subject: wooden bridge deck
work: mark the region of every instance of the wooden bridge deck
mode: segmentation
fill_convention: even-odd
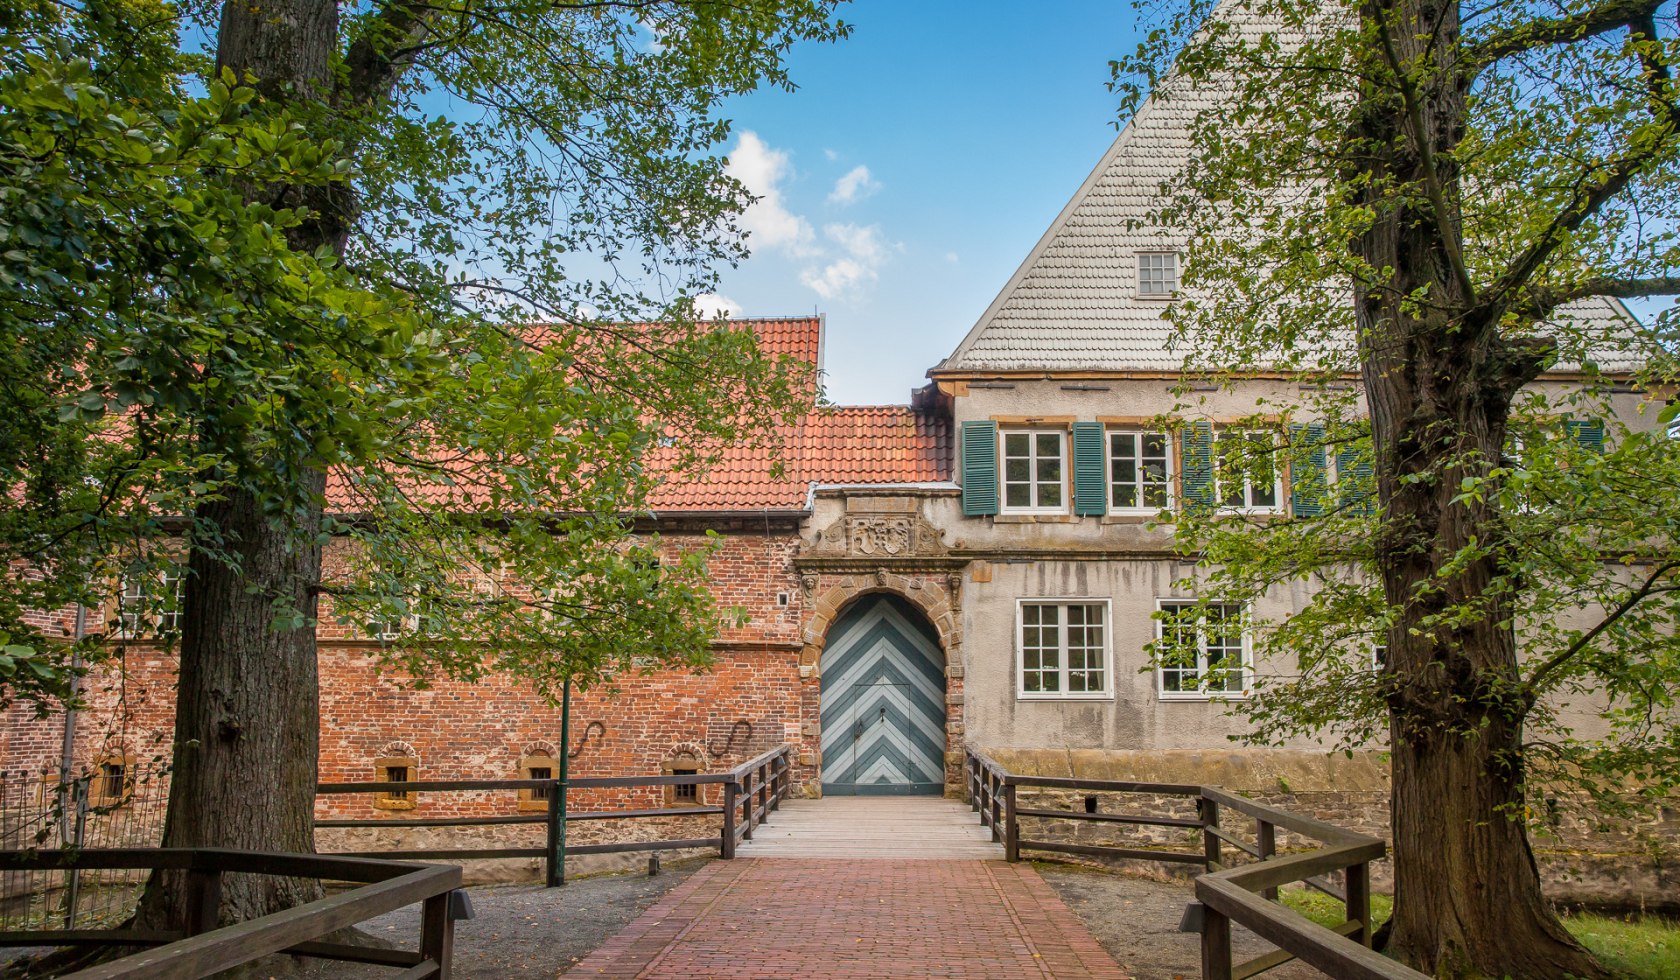
[[[787,799],[770,816],[770,822],[755,828],[752,841],[742,842],[737,854],[749,858],[810,858],[902,860],[1002,860],[1004,853],[968,806],[958,801],[931,796],[830,797],[819,800]]]

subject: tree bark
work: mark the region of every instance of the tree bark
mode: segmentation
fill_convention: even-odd
[[[1396,898],[1389,954],[1437,976],[1598,977],[1606,974],[1563,927],[1544,898],[1526,834],[1522,726],[1533,702],[1519,675],[1510,603],[1502,587],[1498,505],[1491,497],[1459,499],[1465,477],[1482,477],[1502,459],[1511,399],[1542,367],[1537,350],[1501,339],[1496,314],[1480,310],[1459,257],[1458,173],[1450,157],[1466,130],[1468,78],[1450,70],[1459,43],[1456,0],[1365,0],[1365,24],[1387,24],[1385,47],[1366,77],[1410,76],[1412,86],[1371,84],[1360,101],[1350,137],[1360,169],[1343,175],[1361,180],[1376,222],[1352,246],[1378,277],[1359,286],[1355,301],[1383,516],[1376,556],[1388,604],[1400,612],[1388,635],[1387,675],[1392,744],[1392,825]],[[1411,72],[1417,59],[1448,70]],[[1412,190],[1389,197],[1381,189],[1392,184]]]
[[[196,532],[218,535],[217,546],[231,561],[194,547],[186,577],[172,777],[162,846],[313,853],[313,810],[318,767],[318,669],[315,622],[317,588],[321,580],[324,471],[288,461],[299,475],[298,497],[308,503],[276,510],[254,490],[239,488],[196,509]],[[323,99],[331,84],[331,65],[338,46],[339,15],[335,0],[229,0],[223,8],[218,38],[218,66],[252,78],[271,103]],[[307,208],[308,218],[288,235],[292,249],[308,253],[325,244],[341,255],[354,217],[355,195],[340,188],[252,188],[278,205]],[[318,881],[231,874],[223,882],[221,922],[246,921],[320,897]],[[184,921],[182,882],[175,875],[156,873],[148,883],[137,917],[143,926],[180,928]],[[201,430],[200,438],[210,450],[242,438],[242,433]],[[301,627],[276,627],[276,609],[299,609],[307,618]]]

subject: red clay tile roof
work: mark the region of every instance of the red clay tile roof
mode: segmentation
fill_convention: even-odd
[[[952,445],[948,422],[942,417],[919,413],[906,406],[869,406],[861,407],[816,407],[797,423],[779,431],[779,448],[727,446],[702,480],[685,480],[675,474],[654,492],[649,506],[658,513],[803,510],[811,483],[880,484],[950,481]],[[765,354],[798,358],[814,366],[818,364],[822,326],[819,317],[731,320],[731,326],[754,329]],[[437,504],[450,499],[473,499],[480,496],[468,463],[453,486],[428,487],[422,494]],[[329,476],[328,496],[339,507],[349,511],[359,510],[356,491],[341,472]],[[655,469],[671,466],[676,452],[656,452],[650,463]]]
[[[916,412],[907,406],[817,407],[796,425],[782,431],[780,453],[762,449],[728,448],[702,481],[669,482],[655,492],[652,509],[663,512],[782,510],[804,509],[810,484],[881,484],[934,482],[951,480],[951,436],[946,419]],[[776,460],[781,460],[782,473],[774,473]]]

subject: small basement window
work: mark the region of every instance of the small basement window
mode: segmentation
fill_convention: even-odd
[[[559,770],[558,760],[554,756],[545,754],[533,754],[522,758],[520,765],[520,779],[545,780],[558,778]],[[555,791],[551,786],[519,790],[518,810],[546,810]]]
[[[699,784],[672,784],[666,787],[665,805],[675,807],[700,805],[702,801]],[[674,776],[696,776],[702,774],[704,768],[698,759],[692,754],[687,753],[675,757],[665,763],[663,767],[666,774]]]
[[[133,787],[133,766],[127,757],[110,757],[101,761],[89,782],[88,801],[90,805],[100,807],[116,807],[127,803]]]
[[[387,757],[376,760],[376,782],[399,783],[418,781],[418,760],[411,757]],[[375,799],[375,806],[385,809],[413,809],[417,804],[417,794],[405,789],[393,789],[380,792]]]

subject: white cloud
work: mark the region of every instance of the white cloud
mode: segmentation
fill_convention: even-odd
[[[748,243],[753,248],[784,249],[796,255],[809,254],[809,244],[813,236],[811,226],[805,218],[791,212],[783,202],[782,182],[792,173],[788,155],[769,146],[753,131],[742,131],[735,148],[730,155],[724,172],[740,182],[758,199],[747,208],[740,221],[741,226],[750,236]]]
[[[823,151],[825,158],[830,161],[837,161],[839,157],[838,152],[831,148],[825,148]]]
[[[848,205],[868,197],[880,189],[881,185],[873,179],[867,166],[859,165],[846,173],[837,180],[833,190],[828,196],[828,201],[833,204]]]
[[[821,267],[808,268],[801,273],[801,282],[826,299],[834,299],[876,281],[893,248],[882,242],[879,225],[862,226],[836,223],[824,226],[824,236],[846,253]]]
[[[958,253],[954,251],[950,251],[945,254],[946,261],[952,264],[956,264],[960,261]]]
[[[738,302],[726,296],[712,293],[707,293],[694,296],[693,301],[697,315],[703,318],[730,317],[740,316],[743,308]]]

